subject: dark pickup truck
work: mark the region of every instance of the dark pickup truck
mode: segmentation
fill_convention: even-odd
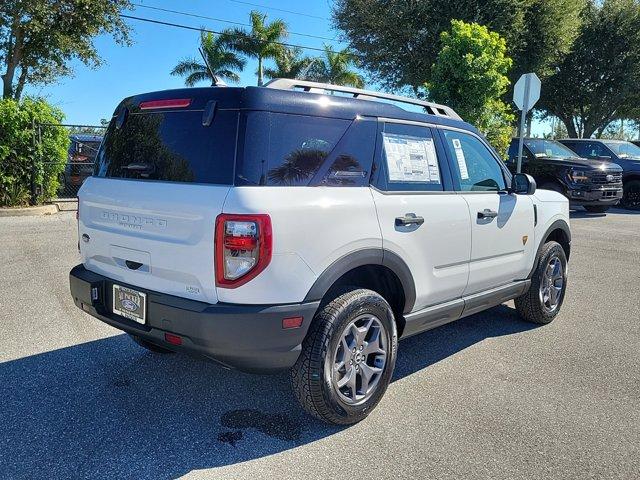
[[[523,148],[522,171],[534,177],[539,188],[557,191],[565,195],[569,199],[572,206],[583,206],[588,212],[597,213],[604,213],[608,208],[617,204],[623,196],[622,173],[622,168],[615,163],[585,159],[577,156],[573,151],[560,143],[552,140],[536,138],[525,138]],[[507,166],[515,174],[517,167],[518,139],[514,138],[509,146]]]
[[[622,207],[629,209],[640,210],[640,147],[630,142],[620,140],[598,139],[561,139],[560,142],[575,152],[579,156],[600,161],[611,162],[620,166],[623,171],[623,184],[624,192],[623,197],[620,203]]]

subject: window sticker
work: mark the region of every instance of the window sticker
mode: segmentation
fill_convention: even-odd
[[[440,177],[435,146],[432,138],[424,138],[395,134],[383,133],[384,147],[390,182],[416,182],[440,184]]]
[[[454,147],[456,157],[460,173],[461,180],[465,180],[469,179],[469,176],[466,161],[462,147],[459,139],[453,138],[452,143]]]

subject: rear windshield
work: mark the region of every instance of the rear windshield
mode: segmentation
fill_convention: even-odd
[[[111,122],[97,157],[95,175],[100,177],[222,184],[233,184],[233,176],[238,112],[222,110],[217,112],[213,121],[209,126],[203,126],[203,111],[179,111],[144,113],[130,113],[121,127],[117,128],[115,119]]]

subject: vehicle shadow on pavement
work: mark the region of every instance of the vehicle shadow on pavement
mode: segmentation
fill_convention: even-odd
[[[146,352],[123,334],[0,364],[0,378],[3,388],[0,404],[2,415],[0,431],[0,477],[5,478],[175,478],[194,470],[224,466],[270,455],[330,436],[346,427],[328,426],[305,415],[291,394],[287,375],[255,376],[226,370],[210,362],[181,355],[163,355]],[[408,376],[487,338],[518,333],[531,329],[531,325],[520,321],[512,308],[501,306],[401,342],[394,380]]]
[[[605,217],[609,214],[628,215],[640,215],[640,210],[635,210],[619,208],[610,208],[606,213],[591,213],[581,209],[570,210],[570,219],[579,219],[600,218]]]

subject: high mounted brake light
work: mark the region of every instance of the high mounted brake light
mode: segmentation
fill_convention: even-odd
[[[272,233],[270,216],[263,214],[221,214],[216,218],[215,235],[215,264],[216,286],[226,288],[236,288],[248,282],[265,269],[270,262],[272,253]]]
[[[181,108],[188,107],[191,103],[191,99],[168,99],[164,100],[160,100],[144,101],[139,104],[139,108],[142,110],[163,109],[172,108]]]

